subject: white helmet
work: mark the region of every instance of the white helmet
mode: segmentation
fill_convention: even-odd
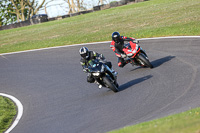
[[[87,47],[83,47],[81,48],[80,48],[79,52],[81,56],[82,57],[86,59],[89,57],[89,51]]]

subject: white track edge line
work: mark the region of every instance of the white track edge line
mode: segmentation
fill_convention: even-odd
[[[10,95],[2,93],[0,93],[0,96],[6,97],[12,100],[16,105],[18,110],[17,111],[17,115],[11,126],[4,132],[7,133],[11,132],[18,123],[21,118],[23,114],[23,106],[20,101],[16,98]]]
[[[93,44],[108,43],[112,41],[105,41],[103,42],[97,42],[87,43],[77,44],[67,45],[54,47],[44,48],[29,50],[22,51],[16,52],[6,53],[0,54],[0,56],[8,55],[12,54],[23,53],[34,51],[37,51],[51,49],[59,48],[70,47],[78,46],[87,45]],[[137,40],[147,40],[162,39],[168,39],[173,38],[171,39],[176,38],[200,38],[200,36],[171,36],[167,37],[161,37],[147,38],[142,38]]]

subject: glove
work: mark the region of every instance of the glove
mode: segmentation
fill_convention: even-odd
[[[121,54],[122,59],[123,58],[126,58],[128,56],[125,54]]]
[[[100,54],[100,58],[104,58],[103,54]]]
[[[88,68],[84,68],[83,71],[84,72],[88,72],[89,71]]]
[[[137,39],[133,40],[133,44],[134,43],[138,44],[139,42],[139,40],[135,40]]]
[[[103,54],[100,54],[98,59],[101,61],[106,61],[105,56],[104,58]]]

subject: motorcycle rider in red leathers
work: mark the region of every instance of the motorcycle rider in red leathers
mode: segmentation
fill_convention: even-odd
[[[112,41],[110,45],[110,46],[115,53],[118,58],[118,65],[119,67],[123,67],[128,63],[130,62],[130,59],[127,60],[123,59],[127,57],[128,56],[124,53],[123,48],[125,48],[124,43],[124,41],[133,41],[134,43],[138,43],[138,41],[134,38],[129,38],[124,36],[120,36],[119,32],[113,32],[112,35]]]

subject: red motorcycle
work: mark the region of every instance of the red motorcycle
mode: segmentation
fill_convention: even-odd
[[[125,48],[123,50],[124,52],[130,60],[130,63],[133,65],[141,66],[142,67],[146,67],[153,68],[153,66],[150,62],[146,53],[145,50],[144,50],[135,42],[130,41],[129,43],[125,44]]]

